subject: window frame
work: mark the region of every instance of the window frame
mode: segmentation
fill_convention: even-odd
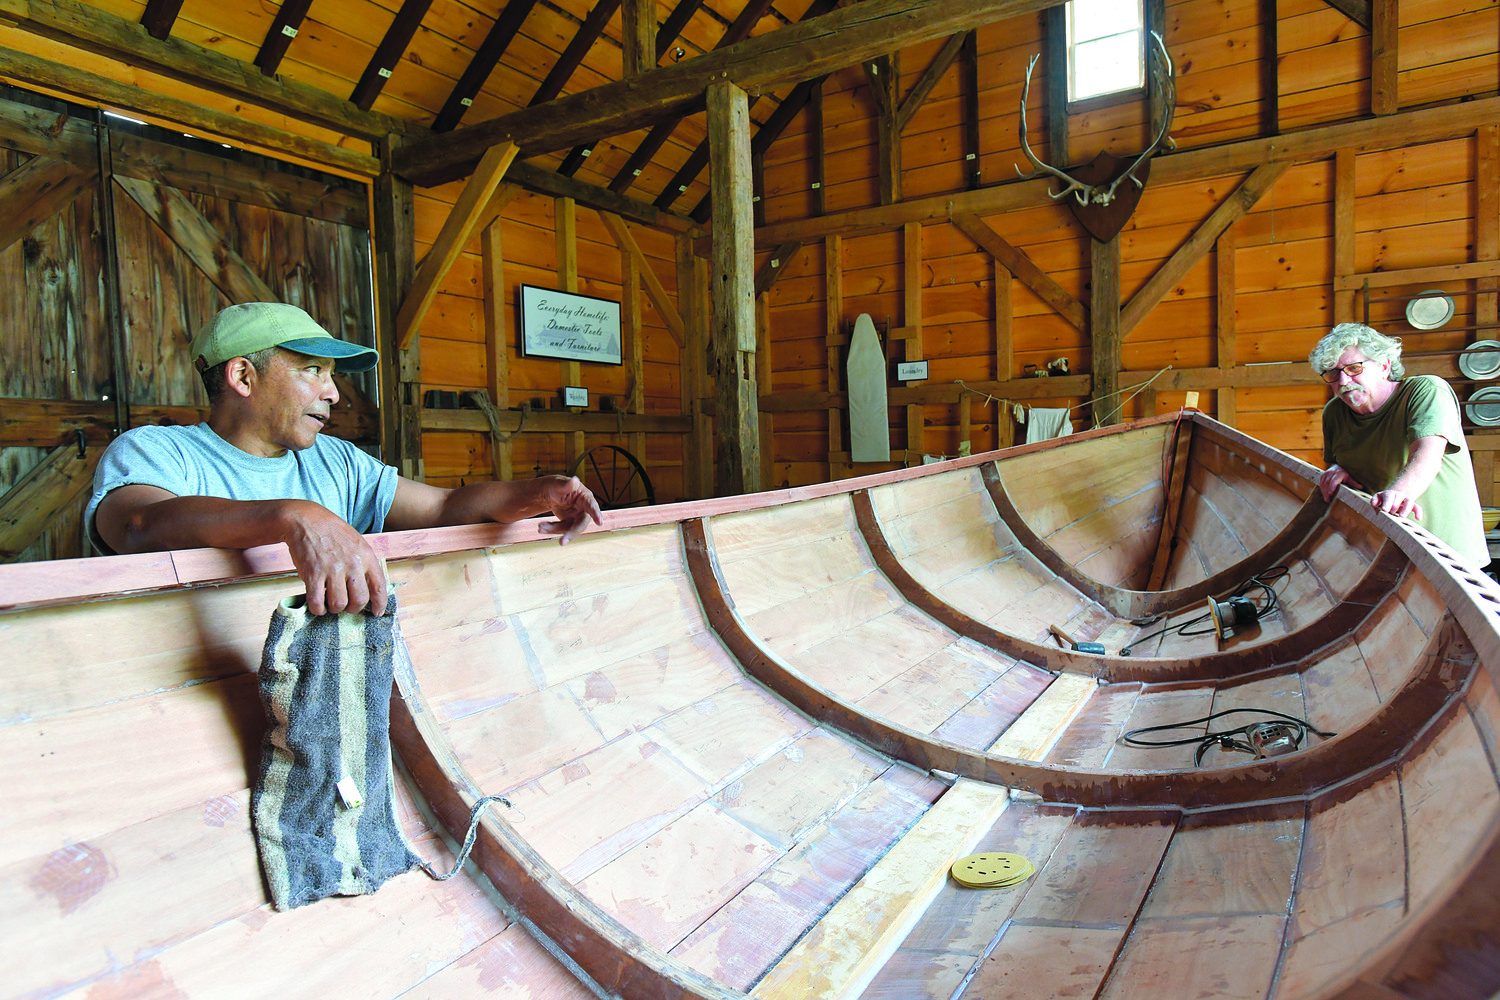
[[[1075,75],[1074,70],[1076,44],[1072,36],[1073,12],[1073,0],[1068,0],[1064,5],[1063,17],[1064,37],[1062,41],[1067,114],[1086,113],[1149,96],[1150,78],[1148,64],[1148,44],[1151,30],[1149,4],[1144,0],[1135,0],[1139,12],[1138,43],[1138,64],[1141,82],[1134,86],[1080,98],[1073,97]]]

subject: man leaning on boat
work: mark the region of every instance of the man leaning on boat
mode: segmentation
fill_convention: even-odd
[[[1323,411],[1324,460],[1327,467],[1319,482],[1324,499],[1331,500],[1341,484],[1370,492],[1372,505],[1397,517],[1411,516],[1477,569],[1490,562],[1472,464],[1463,432],[1457,396],[1443,379],[1431,375],[1405,376],[1400,342],[1360,323],[1346,323],[1335,326],[1312,350],[1309,363],[1336,392]]]
[[[525,481],[477,483],[449,490],[414,482],[345,441],[320,434],[338,397],[332,374],[365,371],[378,363],[375,350],[335,339],[300,308],[278,303],[249,303],[228,307],[207,323],[192,340],[191,353],[210,399],[209,420],[194,426],[141,426],[118,437],[100,460],[84,521],[93,545],[104,554],[210,546],[238,549],[284,541],[307,590],[307,607],[314,615],[369,608],[382,615],[387,595],[384,567],[363,533],[490,521],[506,523],[549,512],[558,519],[540,527],[566,542],[602,517],[594,496],[576,477],[544,476]]]

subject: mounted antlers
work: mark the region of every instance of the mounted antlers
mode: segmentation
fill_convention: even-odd
[[[1059,199],[1072,192],[1080,205],[1108,205],[1114,200],[1117,188],[1127,176],[1139,189],[1144,183],[1135,175],[1139,168],[1164,142],[1170,150],[1176,145],[1167,135],[1175,114],[1175,73],[1173,65],[1160,34],[1154,31],[1150,34],[1154,42],[1151,73],[1158,93],[1162,95],[1165,112],[1161,126],[1154,140],[1129,167],[1105,188],[1102,183],[1086,184],[1039,160],[1030,148],[1027,139],[1026,109],[1033,69],[1040,55],[1031,56],[1020,106],[1019,134],[1023,152],[1037,170],[1057,177],[1066,185],[1062,190],[1048,193],[1052,199]],[[1027,176],[1017,164],[1017,174]]]

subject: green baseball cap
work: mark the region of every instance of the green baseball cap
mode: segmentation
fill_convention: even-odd
[[[378,363],[378,354],[374,349],[350,343],[333,337],[304,311],[293,305],[269,302],[254,302],[234,305],[223,309],[197,332],[190,346],[191,356],[200,371],[220,365],[235,357],[247,356],[272,347],[278,347],[314,357],[334,359],[336,372],[353,373],[368,370]]]

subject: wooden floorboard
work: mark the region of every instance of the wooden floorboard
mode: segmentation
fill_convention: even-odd
[[[1173,814],[1081,814],[1068,828],[1046,862],[1026,885],[1024,897],[960,996],[969,998],[1093,996],[1102,984],[1152,882],[1178,822]]]
[[[1099,686],[1093,677],[1065,673],[1059,675],[1019,718],[988,749],[993,755],[1031,760],[1042,759],[1081,711]]]
[[[908,1000],[919,997],[949,997],[986,953],[1026,891],[1026,883],[995,890],[968,889],[949,878],[910,934],[862,994],[863,1000]],[[1044,806],[1037,802],[1014,801],[973,848],[974,852],[1002,852],[1019,854],[1041,870],[1075,816],[1075,809]]]
[[[889,847],[946,789],[945,785],[900,765],[891,767],[846,804],[805,835],[803,840],[700,926],[671,953],[678,958],[731,987],[744,990],[761,978],[772,964],[882,856]]]
[[[755,987],[752,995],[760,1000],[807,1000],[858,995],[940,891],[952,863],[969,852],[1008,804],[1008,792],[1002,788],[960,779],[874,867],[862,877]]]

